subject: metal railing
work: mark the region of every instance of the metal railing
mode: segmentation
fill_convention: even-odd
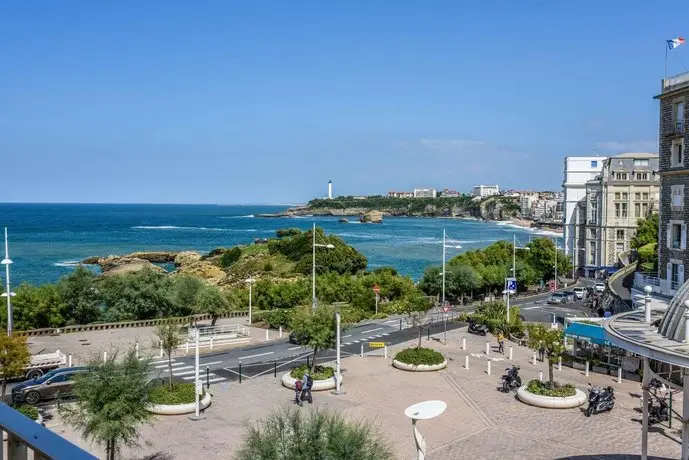
[[[635,272],[634,277],[634,281],[633,285],[635,289],[643,291],[646,286],[650,286],[653,293],[668,297],[674,296],[681,286],[681,284],[675,281],[663,279],[656,276],[658,274],[652,273]]]
[[[0,430],[7,435],[6,447],[8,460],[28,460],[30,452],[34,460],[60,460],[64,459],[77,460],[97,460],[97,457],[78,447],[56,433],[46,428],[3,403],[0,403]],[[0,450],[0,458],[2,458],[4,446]]]
[[[663,79],[663,91],[672,88],[670,87],[689,85],[689,71],[681,74],[671,77]]]

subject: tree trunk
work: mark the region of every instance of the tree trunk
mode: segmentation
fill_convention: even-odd
[[[421,348],[422,340],[422,326],[418,326],[418,343],[417,348]]]
[[[169,385],[170,389],[172,389],[173,383],[173,377],[171,361],[171,354],[172,353],[168,352],[168,363],[169,381]]]
[[[212,316],[211,323],[211,327],[215,326],[216,322],[218,318],[217,316]]]
[[[548,365],[549,379],[550,389],[554,388],[553,363],[551,357],[548,357]]]
[[[316,361],[318,349],[317,347],[314,347],[312,358],[312,360],[310,368],[310,372],[313,373],[316,365]]]
[[[106,456],[107,460],[115,460],[115,441],[111,439],[107,441],[106,448]]]
[[[6,387],[7,379],[5,375],[2,380],[2,391],[1,389],[2,395],[2,400],[3,404],[5,402],[6,394]]]

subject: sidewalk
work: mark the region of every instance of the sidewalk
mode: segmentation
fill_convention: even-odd
[[[344,395],[335,396],[327,392],[314,392],[314,407],[337,410],[350,420],[368,421],[384,433],[400,460],[416,459],[410,420],[404,416],[404,409],[413,403],[439,398],[449,404],[446,412],[436,419],[419,422],[419,429],[427,439],[429,460],[501,460],[578,459],[588,455],[598,460],[618,460],[639,458],[632,455],[640,453],[640,442],[639,383],[626,381],[618,385],[614,377],[592,374],[587,378],[579,371],[571,369],[555,370],[556,379],[562,383],[569,382],[584,390],[588,381],[595,385],[612,385],[616,391],[617,403],[613,411],[587,418],[580,409],[554,410],[535,408],[519,402],[513,393],[505,394],[497,390],[503,369],[512,363],[498,355],[485,356],[485,338],[467,334],[463,329],[447,331],[448,345],[424,337],[422,345],[442,351],[448,359],[448,369],[439,372],[421,373],[404,372],[391,367],[391,359],[369,356],[362,358],[355,356],[342,359]],[[205,412],[206,420],[192,423],[186,416],[158,417],[142,430],[141,448],[123,450],[123,458],[140,459],[157,454],[169,460],[194,458],[215,459],[232,458],[243,437],[246,424],[263,419],[274,409],[292,404],[293,392],[282,387],[279,380],[270,375],[247,380],[242,384],[222,384],[214,388],[213,405]],[[678,422],[671,431],[656,425],[649,437],[649,454],[670,459],[678,458],[680,447],[677,441]],[[547,377],[547,365],[539,362],[535,365],[529,363],[531,350],[508,343],[514,347],[514,362],[520,366],[524,382],[537,377],[541,369]],[[81,436],[55,418],[47,422],[48,427],[101,456],[100,449],[82,440]],[[391,347],[391,355],[415,342]],[[485,375],[487,359],[491,359],[493,375]],[[467,354],[471,357],[469,369],[464,369],[464,358]],[[467,351],[460,349],[461,337],[466,337]],[[679,397],[675,407],[682,407]],[[307,404],[302,410],[312,410]]]
[[[27,341],[31,353],[36,354],[42,352],[53,352],[58,349],[66,355],[72,354],[74,364],[83,364],[93,354],[117,348],[123,351],[138,342],[141,356],[159,357],[158,339],[155,333],[155,327],[141,327],[139,328],[128,328],[77,332],[55,336],[28,336]],[[228,349],[234,347],[266,342],[266,329],[251,327],[251,342],[237,345],[214,346],[213,351]],[[248,325],[248,318],[226,318],[217,320],[216,326],[238,324]],[[279,338],[279,333],[275,330],[269,330],[269,340],[275,340]],[[184,356],[184,351],[179,351],[173,356]],[[202,348],[200,353],[209,352],[210,348]],[[200,324],[211,324],[207,321],[198,323]],[[283,339],[288,334],[283,331]]]

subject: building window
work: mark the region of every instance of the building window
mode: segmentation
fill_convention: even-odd
[[[673,118],[675,122],[675,129],[678,131],[682,131],[684,128],[679,126],[684,123],[684,102],[678,102],[674,104],[674,109]]]
[[[619,254],[625,251],[625,246],[624,242],[619,242],[617,243],[616,244],[616,254]]]
[[[589,245],[589,262],[588,260],[589,265],[596,265],[597,256],[596,251],[596,243],[594,242],[590,242]]]
[[[636,173],[636,179],[639,180],[648,180],[648,173],[644,173],[646,172],[642,173]]]
[[[637,201],[641,200],[641,193],[637,192],[635,194],[635,200]]]
[[[648,215],[648,211],[649,207],[648,203],[642,203],[642,216],[640,217],[647,217]]]
[[[684,282],[684,266],[681,261],[675,260],[671,260],[667,265],[667,276],[671,283],[671,290],[678,290]]]
[[[621,198],[621,196],[620,192],[615,192],[614,199],[616,200],[620,200]]]
[[[671,151],[671,166],[674,167],[683,166],[684,162],[684,140],[682,139],[672,140]]]
[[[621,210],[620,203],[615,203],[615,217],[620,217],[620,212]]]
[[[634,217],[638,217],[637,218],[641,217],[641,204],[639,203],[635,203],[634,205],[635,209],[635,213]]]
[[[616,229],[616,239],[619,240],[624,240],[624,233],[625,233],[623,229],[622,230],[618,229],[617,231]]]
[[[623,218],[627,218],[628,216],[628,207],[627,203],[621,203],[621,217]]]
[[[643,198],[641,198],[645,201],[648,201],[649,197],[649,193],[645,192],[642,194]]]
[[[684,189],[684,185],[671,185],[671,210],[678,211],[684,210],[683,209]]]
[[[676,221],[671,221],[668,227],[668,246],[673,249],[685,249],[686,247],[685,240],[686,242],[686,225],[680,222]]]
[[[596,229],[589,229],[589,238],[592,239],[596,239],[597,235]]]
[[[649,166],[649,160],[647,159],[635,159],[633,162],[634,166]]]
[[[591,168],[597,168],[597,164],[598,162],[594,160],[595,161],[591,161]]]
[[[619,173],[615,173],[615,176],[616,180],[627,180],[627,174],[625,171],[624,173],[618,172]]]
[[[624,192],[622,194],[622,200],[628,200],[628,193]]]

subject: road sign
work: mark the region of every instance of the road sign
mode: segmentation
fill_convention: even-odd
[[[380,287],[376,285],[374,285],[372,289],[374,293],[379,294],[380,292]]]
[[[385,347],[385,343],[383,342],[369,342],[368,344],[370,348],[381,348]]]
[[[443,307],[443,310],[446,314],[450,309],[451,308],[447,305]]]
[[[551,285],[550,290],[550,292],[555,292],[556,290],[555,286],[553,285]]]
[[[512,294],[516,293],[517,289],[517,280],[514,278],[506,278],[506,290],[510,292]]]

